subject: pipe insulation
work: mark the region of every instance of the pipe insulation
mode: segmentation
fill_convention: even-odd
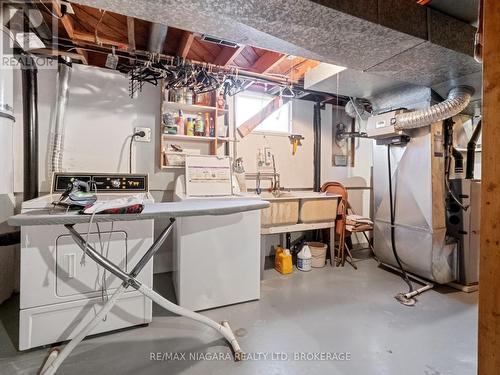
[[[466,108],[470,101],[474,91],[471,87],[463,86],[459,86],[450,90],[447,98],[442,102],[425,109],[410,112],[406,112],[396,115],[395,122],[395,127],[400,130],[411,129],[423,127],[433,123],[441,121],[454,116],[461,112]]]
[[[165,41],[167,36],[168,30],[168,26],[163,24],[153,23],[152,25],[148,42],[148,51],[154,53],[162,53]]]
[[[56,101],[53,129],[52,147],[50,171],[53,172],[58,172],[62,171],[64,128],[64,117],[67,105],[69,94],[69,85],[71,74],[72,65],[71,63],[71,59],[67,57],[61,57],[58,68],[58,89]]]

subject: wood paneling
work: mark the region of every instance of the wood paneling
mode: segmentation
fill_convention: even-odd
[[[500,207],[500,149],[498,145],[500,135],[500,2],[496,0],[485,0],[484,4],[483,65],[483,107],[482,150],[481,225],[480,270],[479,293],[479,326],[478,349],[478,375],[497,375],[500,371]]]

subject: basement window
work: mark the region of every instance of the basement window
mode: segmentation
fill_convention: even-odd
[[[263,93],[244,92],[236,95],[235,102],[235,116],[236,128],[242,124],[260,111],[276,97],[274,96]],[[254,129],[252,133],[260,133],[282,135],[288,135],[292,133],[292,101],[282,105],[282,106],[268,117]]]

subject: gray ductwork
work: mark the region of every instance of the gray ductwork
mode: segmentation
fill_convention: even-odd
[[[152,25],[148,43],[148,51],[154,53],[162,53],[164,44],[167,36],[168,31],[168,27],[169,26],[157,23],[153,23]]]
[[[71,59],[67,57],[61,57],[58,68],[58,91],[56,101],[55,112],[53,126],[53,137],[52,144],[51,163],[50,168],[51,172],[58,172],[62,171],[62,167],[63,151],[62,153],[64,134],[64,117],[69,95],[69,85],[71,74],[72,65],[71,63]]]
[[[472,88],[464,86],[459,86],[450,90],[447,99],[426,109],[419,110],[397,114],[395,118],[395,128],[400,130],[411,129],[427,126],[433,123],[441,121],[454,116],[463,111],[469,103],[474,91]]]

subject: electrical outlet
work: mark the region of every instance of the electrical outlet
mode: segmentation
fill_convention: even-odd
[[[135,142],[147,142],[147,143],[151,142],[151,130],[150,128],[142,127],[135,127],[134,129],[134,133],[142,131],[146,134],[145,135],[144,137],[135,136],[134,139]]]

